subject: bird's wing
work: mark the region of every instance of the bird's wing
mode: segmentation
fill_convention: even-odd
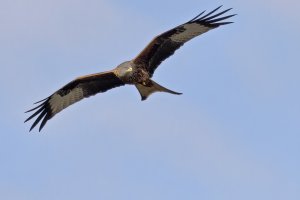
[[[57,91],[47,98],[35,103],[36,104],[40,103],[38,106],[26,112],[30,112],[35,111],[25,122],[29,121],[31,119],[36,116],[38,116],[32,125],[30,131],[42,120],[41,125],[40,123],[39,132],[43,128],[47,121],[53,117],[53,116],[61,111],[67,107],[83,99],[101,92],[104,92],[110,89],[124,85],[125,85],[115,74],[112,70],[107,72],[100,73],[79,77],[72,81]]]
[[[203,15],[205,11],[201,13],[197,16],[191,20],[170,30],[159,35],[154,38],[137,57],[132,60],[136,64],[142,64],[147,66],[147,69],[151,76],[152,76],[155,70],[160,64],[163,61],[170,56],[186,42],[197,36],[198,36],[210,30],[218,27],[222,25],[229,24],[233,22],[224,22],[223,20],[227,19],[235,15],[222,16],[222,15],[232,9],[225,10],[216,14],[214,13],[221,8],[221,6],[207,14]]]

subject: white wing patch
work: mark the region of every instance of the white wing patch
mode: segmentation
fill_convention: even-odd
[[[197,36],[210,30],[212,28],[206,26],[195,23],[190,23],[192,24],[186,24],[182,27],[186,30],[180,33],[176,33],[169,38],[175,42],[177,42],[184,43],[193,38]]]
[[[83,97],[84,99],[82,88],[75,88],[66,95],[64,96],[60,96],[60,95],[56,93],[52,95],[49,101],[50,106],[53,114],[55,114],[59,112],[65,108],[82,99]]]

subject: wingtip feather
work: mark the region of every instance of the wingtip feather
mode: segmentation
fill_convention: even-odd
[[[223,22],[222,21],[232,17],[236,15],[237,14],[227,15],[229,16],[225,16],[223,15],[234,8],[229,8],[222,11],[216,12],[216,11],[220,9],[223,5],[220,6],[206,14],[200,17],[199,16],[201,15],[199,15],[192,20],[187,23],[197,23],[213,28],[215,28],[221,25],[229,24],[231,23]]]
[[[199,14],[189,21],[189,22],[193,22],[195,20],[207,11],[205,10],[203,11]]]
[[[35,104],[37,104],[45,101],[49,99],[49,97],[46,98],[41,100],[34,103]]]
[[[41,114],[40,112],[40,114],[36,120],[35,120],[30,129],[30,131],[40,122],[42,118],[44,118],[47,112],[45,109],[44,112],[43,110]]]
[[[25,111],[25,113],[28,113],[37,109],[43,106],[45,104],[43,103],[29,110]]]
[[[199,20],[205,19],[206,17],[214,13],[222,7],[222,5],[218,7],[207,14],[198,19]]]
[[[41,131],[47,122],[50,118],[50,113],[47,113],[43,119],[39,128],[39,133]]]
[[[224,17],[217,18],[210,20],[207,21],[208,23],[213,24],[216,22],[218,22],[232,17],[236,15],[235,14],[231,14],[233,15],[229,15]],[[225,22],[219,22],[222,23],[227,23]]]

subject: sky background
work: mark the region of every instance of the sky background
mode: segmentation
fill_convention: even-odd
[[[299,91],[300,75],[300,34],[299,17],[300,1],[292,0],[239,1],[229,0],[225,2],[212,0],[159,1],[77,0],[0,0],[0,63],[1,71],[0,88],[1,92],[0,137],[0,198],[7,200],[79,200],[83,199],[132,200],[179,200],[183,199],[194,200],[227,200],[280,199],[300,200],[300,96]],[[36,129],[29,133],[30,123],[22,123],[29,115],[23,113],[32,107],[32,103],[46,97],[77,76],[108,70],[136,56],[153,37],[192,18],[203,10],[211,10],[222,4],[227,8],[234,7],[230,13],[239,15],[232,19],[235,23],[209,32],[189,42],[158,68],[153,79],[172,90],[183,92],[181,96],[158,93],[151,96],[147,101],[141,102],[135,87],[129,86],[118,88],[82,101],[68,108],[49,121],[40,134]]]

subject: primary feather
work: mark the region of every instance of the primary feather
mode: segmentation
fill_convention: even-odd
[[[41,103],[38,106],[26,112],[30,112],[36,110],[38,110],[27,119],[24,121],[27,122],[28,121],[37,115],[39,115],[38,117],[32,125],[30,129],[31,130],[42,120],[39,130],[41,130],[44,126],[48,120],[61,111],[71,105],[83,99],[91,96],[101,92],[104,92],[115,87],[126,85],[114,74],[113,70],[108,72],[99,73],[86,76],[80,77],[72,81],[57,91],[47,98],[37,103]]]

